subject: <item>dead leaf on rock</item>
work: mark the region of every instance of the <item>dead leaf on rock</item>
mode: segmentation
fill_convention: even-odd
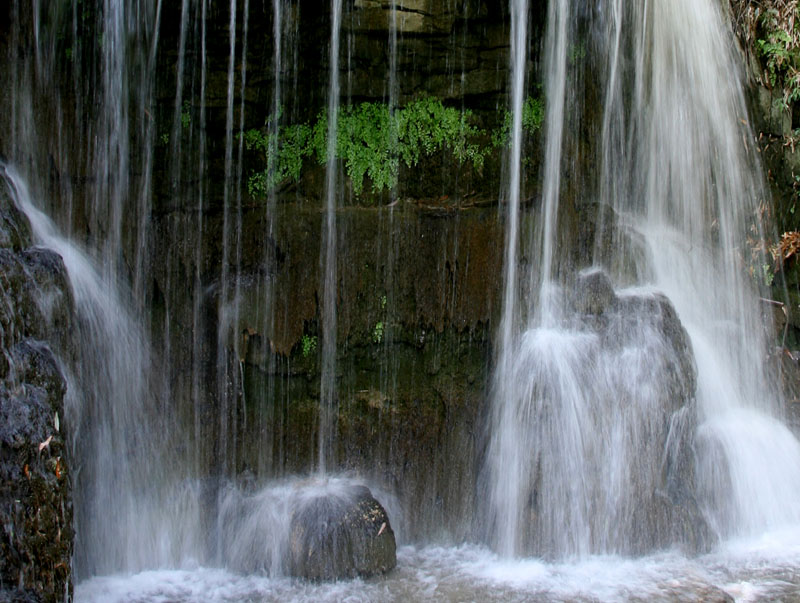
[[[49,447],[49,445],[53,437],[51,434],[44,442],[40,443],[38,447],[38,450],[41,454],[41,451],[45,448]]]

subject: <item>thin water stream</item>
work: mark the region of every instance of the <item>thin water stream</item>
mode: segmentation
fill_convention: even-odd
[[[332,461],[336,424],[337,389],[336,383],[337,327],[337,231],[338,167],[336,159],[338,114],[340,100],[339,61],[342,4],[341,0],[331,0],[331,31],[329,56],[330,70],[327,114],[328,118],[326,178],[325,185],[325,210],[321,264],[322,268],[322,347],[321,351],[322,363],[320,381],[320,418],[318,452],[318,472],[323,475],[327,472]]]

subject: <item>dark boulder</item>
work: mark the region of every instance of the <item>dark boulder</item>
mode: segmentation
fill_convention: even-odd
[[[0,589],[0,603],[41,603],[42,599],[33,592],[29,590],[16,589],[10,590]]]
[[[669,299],[661,293],[639,289],[615,292],[607,275],[598,269],[579,274],[570,304],[574,312],[560,329],[533,329],[525,333],[510,379],[516,384],[514,400],[526,422],[516,437],[531,450],[531,473],[522,477],[532,522],[522,523],[518,546],[523,553],[556,558],[581,552],[639,555],[677,546],[692,554],[709,549],[715,538],[701,509],[695,473],[697,420],[696,402],[697,373],[691,341]],[[563,487],[563,478],[580,481],[579,494]]]
[[[20,210],[11,202],[5,190],[0,190],[0,248],[7,248],[17,252],[21,251],[29,246],[32,238],[31,227]]]
[[[604,320],[596,324],[603,348],[623,361],[622,371],[639,372],[638,383],[622,391],[619,412],[642,414],[631,426],[648,435],[638,445],[639,451],[632,460],[631,470],[640,476],[640,490],[630,514],[643,529],[631,542],[630,552],[643,553],[671,545],[678,545],[689,553],[705,552],[714,544],[715,537],[700,508],[695,477],[697,416],[695,397],[697,385],[697,369],[690,339],[668,297],[656,292],[630,292],[617,295],[604,311]],[[628,361],[635,362],[637,366],[623,366]],[[636,355],[630,354],[633,349],[640,350]]]
[[[67,348],[74,308],[65,268],[60,256],[51,251],[33,247],[28,223],[0,185],[0,359],[0,527],[0,601],[62,601],[71,599],[72,586],[70,570],[73,548],[72,502],[67,440],[63,427],[67,386],[60,364],[47,342],[63,350]]]
[[[342,492],[330,492],[303,497],[292,515],[290,537],[290,571],[292,575],[313,580],[334,580],[360,576],[364,577],[385,573],[396,566],[396,548],[395,537],[385,510],[365,486],[349,486]]]

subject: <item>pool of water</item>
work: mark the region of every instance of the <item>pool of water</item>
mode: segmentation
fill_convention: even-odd
[[[294,601],[334,601],[338,602],[415,601],[469,602],[474,601],[580,601],[769,601],[800,602],[800,530],[799,526],[772,532],[756,539],[728,542],[706,555],[689,559],[677,552],[667,552],[637,559],[608,556],[600,556],[558,563],[546,563],[536,559],[503,559],[484,547],[473,545],[450,547],[399,547],[397,568],[386,576],[370,579],[317,584],[290,578],[235,574],[224,569],[197,567],[148,571],[133,575],[97,577],[79,584],[76,589],[76,602],[139,602],[156,603]]]

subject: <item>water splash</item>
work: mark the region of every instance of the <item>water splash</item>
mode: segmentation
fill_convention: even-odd
[[[263,576],[235,574],[226,570],[195,568],[141,573],[137,575],[96,578],[77,587],[75,597],[88,602],[121,602],[133,600],[210,601],[273,600],[311,601],[452,601],[473,600],[507,602],[574,602],[646,600],[661,603],[680,601],[725,600],[726,594],[743,603],[792,597],[798,587],[795,569],[798,550],[796,532],[771,535],[763,540],[738,543],[714,554],[691,560],[670,552],[633,560],[612,556],[595,556],[578,563],[547,564],[531,559],[518,560],[501,557],[484,548],[468,545],[457,547],[403,547],[398,552],[398,568],[380,580],[359,580],[318,583]]]

